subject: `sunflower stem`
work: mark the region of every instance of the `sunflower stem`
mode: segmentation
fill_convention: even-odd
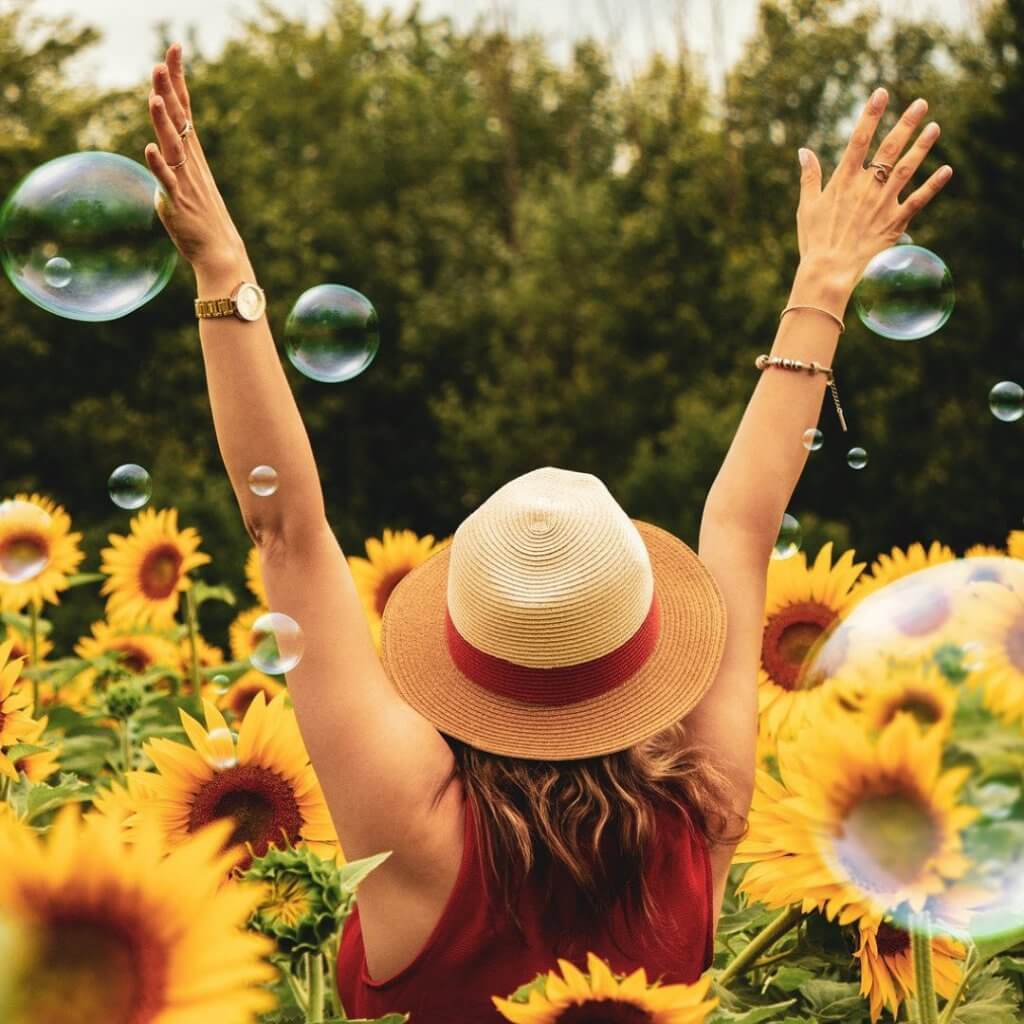
[[[718,986],[723,988],[735,979],[741,976],[753,966],[759,957],[784,935],[799,923],[803,916],[799,906],[795,905],[786,909],[755,936],[747,945],[726,967],[717,980]]]
[[[132,756],[131,743],[129,731],[129,720],[126,719],[121,722],[120,737],[121,744],[122,770],[123,777],[126,781],[127,774],[131,769],[131,760]]]
[[[324,958],[321,952],[314,955],[308,954],[310,969],[309,996],[307,1008],[307,1024],[321,1024],[324,1018]]]
[[[30,603],[30,646],[31,664],[34,669],[38,665],[39,655],[39,646],[38,603],[34,598]],[[36,716],[39,705],[39,682],[37,674],[33,672],[32,685],[32,717]]]
[[[926,910],[912,915],[910,924],[917,1013],[916,1024],[938,1024],[938,1012],[932,961],[932,938],[930,917]]]
[[[333,938],[328,944],[325,952],[327,969],[327,996],[329,1000],[331,1017],[343,1017],[347,1015],[341,1002],[337,978],[337,965],[338,947],[340,939],[340,932],[336,932]]]
[[[308,1001],[308,993],[306,988],[289,968],[283,972],[287,983],[298,1007],[305,1015],[307,1011]]]
[[[190,649],[190,677],[196,709],[196,716],[199,721],[203,721],[202,694],[201,696],[198,650],[198,627],[196,605],[193,591],[191,587],[185,591],[186,620]]]
[[[954,1015],[965,993],[970,982],[983,964],[982,958],[977,955],[977,949],[972,945],[968,952],[958,986],[939,1017],[939,1024],[951,1024]]]

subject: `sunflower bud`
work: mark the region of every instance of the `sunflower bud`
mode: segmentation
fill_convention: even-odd
[[[135,680],[124,680],[110,685],[104,696],[104,708],[108,715],[119,720],[126,721],[139,710],[143,703],[144,693],[142,686]]]

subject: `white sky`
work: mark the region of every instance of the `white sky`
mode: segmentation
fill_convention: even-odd
[[[709,72],[716,77],[740,54],[743,42],[754,26],[758,0],[421,0],[425,15],[450,14],[459,24],[469,24],[482,15],[493,17],[500,10],[515,31],[539,30],[548,38],[555,56],[565,55],[573,39],[590,34],[615,42],[622,70],[640,64],[653,48],[673,49],[681,27],[688,46],[707,55]],[[103,31],[104,39],[81,63],[77,72],[102,85],[130,85],[144,77],[153,61],[156,36],[153,25],[164,20],[183,41],[186,26],[194,24],[205,52],[212,53],[237,30],[240,16],[259,12],[256,0],[36,0],[34,10],[49,15],[70,15]],[[952,25],[962,26],[984,0],[878,0],[883,11],[921,17],[931,13]],[[275,0],[276,8],[317,21],[326,9],[326,0]],[[368,7],[376,12],[389,6],[404,13],[410,6],[407,0],[367,0]],[[0,0],[0,5],[19,4],[26,0]]]

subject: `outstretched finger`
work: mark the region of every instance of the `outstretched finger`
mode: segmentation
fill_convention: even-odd
[[[154,67],[152,74],[153,89],[160,95],[164,102],[172,123],[180,138],[190,121],[188,114],[182,105],[176,91],[173,87],[168,67],[164,64],[159,64]]]
[[[188,119],[192,119],[190,98],[186,83],[182,54],[182,49],[180,43],[174,43],[169,47],[165,56],[166,63],[169,73],[170,81],[179,102]]]
[[[177,165],[181,165],[186,157],[183,141],[179,137],[178,132],[171,120],[162,97],[154,93],[150,97],[150,111],[161,153],[172,169]]]
[[[888,92],[880,87],[873,93],[861,114],[838,166],[836,171],[850,177],[864,169],[865,158],[888,100]]]
[[[953,173],[952,166],[944,165],[936,171],[917,189],[907,197],[900,207],[902,218],[901,224],[905,230],[914,216],[922,210],[941,190],[951,178]]]
[[[177,177],[174,171],[170,169],[160,150],[159,146],[150,142],[145,148],[144,154],[148,166],[162,187],[167,196],[173,199],[176,194],[178,186]]]

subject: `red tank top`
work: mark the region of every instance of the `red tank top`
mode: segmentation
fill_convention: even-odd
[[[659,939],[635,924],[629,931],[622,905],[616,905],[605,927],[549,944],[540,939],[545,909],[539,883],[528,881],[522,888],[519,907],[525,941],[502,908],[501,893],[496,893],[482,856],[471,807],[467,804],[462,858],[456,882],[435,928],[414,961],[389,978],[373,981],[368,973],[357,905],[344,926],[338,956],[338,988],[346,1014],[356,1018],[374,1018],[394,1011],[412,1014],[410,1024],[498,1024],[503,1021],[490,996],[506,997],[541,972],[557,968],[556,958],[566,958],[585,971],[588,950],[607,960],[615,973],[627,973],[644,966],[650,982],[659,978],[666,984],[695,982],[710,965],[713,951],[712,886],[707,843],[685,818],[659,811],[657,818],[658,836],[644,871],[655,906],[663,909],[667,930]]]

